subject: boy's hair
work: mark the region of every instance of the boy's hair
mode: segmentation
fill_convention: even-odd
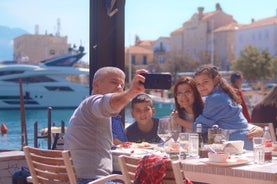
[[[142,93],[144,94],[140,94],[138,95],[134,98],[133,99],[131,102],[131,106],[133,110],[134,104],[145,102],[149,103],[151,107],[153,106],[153,102],[150,96],[146,94]]]

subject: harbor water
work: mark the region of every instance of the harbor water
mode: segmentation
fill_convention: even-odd
[[[8,134],[1,134],[0,139],[0,150],[21,150],[21,115],[20,110],[0,110],[0,121],[5,123],[8,128]],[[34,144],[34,123],[37,122],[38,124],[38,131],[42,129],[47,128],[48,124],[48,109],[43,109],[39,110],[25,110],[25,118],[27,135],[28,141],[28,145],[33,146]],[[67,128],[70,117],[75,109],[65,109],[63,110],[59,109],[55,110],[54,107],[51,112],[51,122],[57,126],[61,126],[61,121],[65,121],[65,125]],[[158,118],[170,115],[171,111],[173,110],[174,106],[173,104],[165,103],[154,103],[154,107],[156,108],[156,114],[153,116]],[[130,109],[129,107],[125,109],[125,121],[131,123],[134,121],[130,114]],[[41,138],[38,142],[39,146],[45,148],[47,147],[47,141]]]

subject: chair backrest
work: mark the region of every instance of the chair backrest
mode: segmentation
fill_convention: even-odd
[[[275,143],[276,143],[276,134],[273,123],[253,123],[253,124],[262,128],[264,128],[266,126],[270,127],[269,128],[270,133],[272,138],[272,142]]]
[[[136,170],[138,166],[140,159],[140,158],[124,155],[120,155],[118,159],[121,170],[122,173],[126,184],[132,184],[134,183]],[[178,165],[176,162],[175,169],[176,171],[180,172],[176,177],[171,164],[173,163],[169,162],[168,162],[166,166],[166,176],[163,178],[162,183],[163,184],[184,184],[183,179],[182,175],[181,177],[181,172],[178,169]],[[179,169],[180,169],[180,165],[179,164]]]
[[[25,156],[31,175],[31,179],[27,179],[35,184],[57,184],[64,183],[75,184],[77,183],[77,179],[74,167],[73,166],[73,162],[71,158],[69,150],[60,151],[62,150],[50,150],[35,148],[26,145],[23,149],[25,154]]]

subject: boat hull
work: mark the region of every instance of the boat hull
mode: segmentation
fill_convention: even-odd
[[[65,83],[61,84],[40,84],[22,85],[23,89],[24,101],[24,107],[27,109],[42,109],[50,107],[57,109],[67,109],[76,108],[80,103],[84,99],[89,95],[89,86],[82,84],[74,84]],[[4,110],[9,109],[20,109],[20,101],[19,86],[13,85],[1,85],[0,98],[0,109]],[[58,89],[58,87],[64,86],[65,89],[61,90]]]

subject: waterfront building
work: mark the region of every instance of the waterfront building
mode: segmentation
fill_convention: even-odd
[[[229,70],[231,62],[241,54],[245,47],[250,45],[260,50],[266,49],[271,53],[272,57],[275,57],[277,53],[277,16],[271,17],[256,21],[252,20],[251,24],[245,24],[243,25],[234,20],[232,15],[225,13],[218,2],[215,7],[215,11],[209,12],[204,12],[204,7],[198,7],[198,11],[188,20],[184,22],[182,26],[172,31],[169,37],[160,37],[156,40],[154,40],[152,50],[154,55],[153,59],[159,64],[161,68],[168,66],[172,60],[167,56],[179,52],[184,54],[195,60],[201,61],[202,60],[201,56],[205,55],[209,57],[211,63],[216,64],[223,70]],[[147,66],[142,63],[140,67],[147,68]],[[133,59],[138,57],[131,56],[132,60]],[[148,57],[147,63],[151,63]],[[150,51],[146,50],[144,55]],[[127,52],[128,48],[124,51]]]
[[[14,41],[14,60],[15,60],[19,63],[37,64],[41,61],[47,59],[53,58],[61,55],[67,53],[70,46],[67,42],[67,36],[62,37],[60,36],[56,36],[52,34],[47,34],[43,35],[39,34],[25,34],[23,35],[15,38]]]
[[[151,41],[141,41],[138,39],[137,41],[136,39],[136,44],[132,46],[125,48],[125,64],[128,68],[131,62],[132,70],[142,69],[149,69],[152,67],[153,63],[153,52],[152,48],[153,42]]]
[[[260,51],[264,50],[265,49],[269,52],[270,52],[273,57],[277,55],[277,13],[275,17],[270,17],[255,21],[256,20],[252,19],[251,23],[240,27],[240,28],[236,30],[236,35],[235,40],[236,44],[234,50],[235,48],[235,53],[236,57],[241,55],[241,53],[244,49],[246,47],[250,45],[256,48]]]

